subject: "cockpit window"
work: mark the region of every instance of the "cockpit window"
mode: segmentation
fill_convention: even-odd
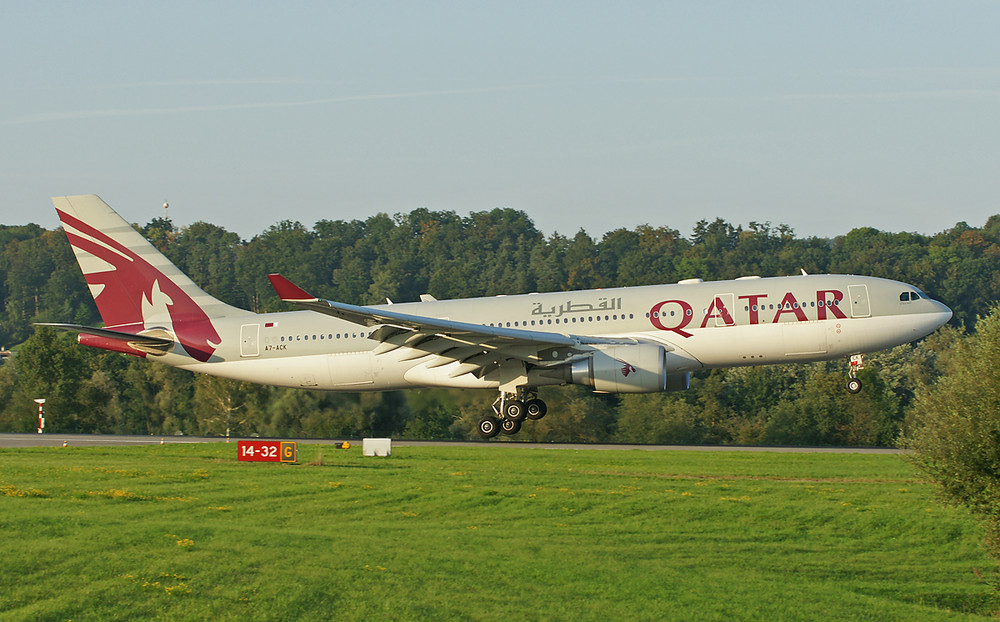
[[[922,293],[918,293],[919,289],[918,291],[905,291],[901,293],[899,299],[903,302],[907,302],[917,300],[922,297],[927,297],[920,294]]]

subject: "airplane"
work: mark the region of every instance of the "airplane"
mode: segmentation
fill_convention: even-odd
[[[550,385],[580,384],[602,393],[646,393],[688,389],[691,373],[703,369],[818,361],[850,357],[847,390],[855,394],[862,389],[856,374],[866,354],[918,340],[950,321],[953,311],[910,284],[875,277],[846,275],[749,276],[723,281],[683,280],[673,284],[443,300],[425,294],[419,302],[364,306],[319,299],[277,273],[267,276],[280,299],[301,310],[258,314],[229,305],[205,293],[97,195],[53,197],[55,208],[104,323],[104,328],[61,323],[37,324],[75,332],[81,345],[143,357],[191,371],[268,385],[335,391],[378,391],[425,387],[451,387],[499,391],[492,409],[477,424],[483,438],[516,434],[525,420],[538,420],[548,412],[537,388]]]

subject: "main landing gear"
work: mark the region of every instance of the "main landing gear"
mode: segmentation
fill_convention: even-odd
[[[502,392],[493,405],[494,415],[486,415],[479,421],[478,428],[480,435],[484,438],[491,438],[502,432],[507,435],[513,435],[520,431],[524,419],[538,420],[545,416],[547,409],[545,402],[538,398],[536,389],[519,388],[516,393]]]
[[[847,387],[848,392],[855,394],[859,393],[862,389],[862,383],[857,377],[857,371],[858,371],[864,368],[864,354],[854,354],[850,358]]]

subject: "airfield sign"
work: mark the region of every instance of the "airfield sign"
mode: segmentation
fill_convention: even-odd
[[[292,441],[238,441],[237,447],[238,451],[238,461],[245,461],[282,462],[288,463],[297,462],[297,443]]]

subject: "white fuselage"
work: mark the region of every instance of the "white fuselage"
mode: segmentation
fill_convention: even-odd
[[[665,347],[670,373],[709,368],[815,361],[880,350],[923,338],[951,319],[951,310],[904,283],[871,277],[840,275],[807,275],[790,277],[752,278],[711,282],[692,281],[676,284],[398,304],[386,308],[407,314],[484,325],[563,334],[628,338]],[[459,361],[443,362],[437,355],[403,347],[377,354],[378,342],[367,337],[373,329],[306,310],[266,314],[248,314],[211,320],[222,340],[209,362],[194,362],[177,347],[158,360],[186,369],[269,385],[351,391],[404,389],[419,386],[497,388],[501,380],[490,375],[456,374]],[[557,349],[545,352],[544,366],[560,363],[559,356],[572,356]],[[562,384],[562,379],[536,379],[533,384]]]

